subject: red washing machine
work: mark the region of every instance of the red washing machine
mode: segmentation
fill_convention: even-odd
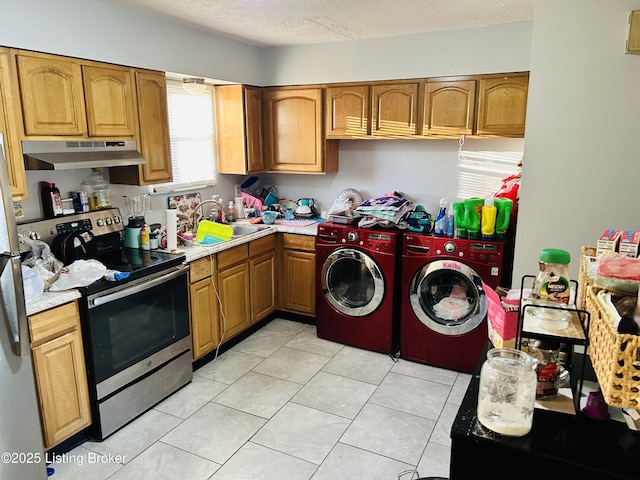
[[[472,372],[487,340],[487,304],[482,282],[493,288],[500,286],[501,282],[504,243],[426,236],[406,232],[403,239],[402,252],[400,341],[400,355],[403,359],[463,372]]]
[[[399,329],[395,286],[399,277],[399,250],[401,234],[398,230],[366,229],[335,223],[320,223],[316,240],[316,324],[318,337],[369,350],[385,353],[391,353],[397,350]]]

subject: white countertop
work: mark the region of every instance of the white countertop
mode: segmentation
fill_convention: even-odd
[[[186,262],[188,263],[198,259],[251,241],[259,238],[277,233],[289,233],[314,236],[317,234],[317,223],[307,226],[287,225],[278,224],[269,226],[262,230],[210,246],[201,246],[179,247],[179,252],[184,252],[186,256]],[[40,296],[28,302],[26,306],[27,315],[31,315],[63,304],[74,300],[81,297],[80,293],[76,288],[59,292],[45,292]],[[241,220],[239,223],[248,223]]]

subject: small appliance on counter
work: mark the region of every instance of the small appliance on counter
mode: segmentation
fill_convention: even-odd
[[[302,218],[312,218],[317,216],[318,214],[315,208],[315,203],[313,199],[309,198],[302,198],[297,201],[297,206],[294,211],[295,217]]]
[[[128,217],[128,222],[124,230],[124,246],[131,248],[140,248],[140,229],[145,223],[145,214],[150,211],[150,195],[146,194],[128,194],[124,196],[125,206]]]

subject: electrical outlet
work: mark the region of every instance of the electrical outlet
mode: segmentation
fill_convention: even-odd
[[[241,195],[241,188],[240,184],[235,184],[234,187],[234,197],[240,197]]]

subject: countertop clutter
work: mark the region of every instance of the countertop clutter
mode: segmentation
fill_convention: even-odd
[[[495,479],[509,479],[514,478],[529,479],[540,478],[546,471],[559,478],[638,479],[638,459],[640,455],[640,437],[637,432],[630,431],[624,422],[612,420],[594,420],[584,415],[569,415],[538,409],[534,413],[532,430],[524,437],[509,437],[488,431],[478,423],[476,411],[477,407],[480,365],[485,359],[482,355],[452,426],[451,435],[451,480],[471,478],[477,474],[477,459],[498,459],[500,468],[491,469],[491,477]],[[588,367],[588,378],[595,378]]]
[[[180,246],[178,250],[184,252],[187,264],[188,263],[215,253],[270,235],[278,233],[291,233],[295,234],[315,236],[317,232],[317,223],[314,224],[301,226],[295,225],[273,225],[267,226],[261,230],[251,233],[223,242],[208,246]],[[81,297],[77,288],[59,292],[44,292],[42,295],[27,303],[27,315],[32,315],[40,312],[63,304]],[[237,224],[244,224],[249,222],[238,221]]]

